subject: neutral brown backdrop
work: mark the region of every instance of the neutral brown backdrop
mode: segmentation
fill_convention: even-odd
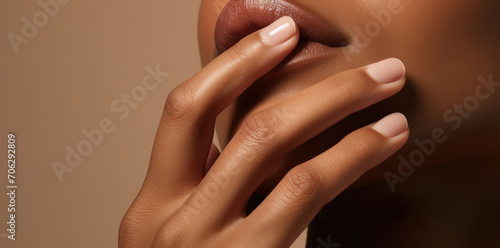
[[[7,165],[0,168],[1,197],[0,205],[0,247],[116,247],[119,222],[141,186],[147,167],[152,143],[165,98],[171,89],[200,69],[196,34],[199,0],[181,1],[152,0],[148,2],[88,0],[84,1],[40,0],[36,1],[0,1],[0,42],[1,118],[0,129],[4,152],[0,151],[2,163],[6,165],[7,135],[11,131],[17,135],[16,208],[16,241],[7,240]],[[66,163],[67,149],[85,148],[83,144],[91,144],[81,131],[97,129],[102,118],[111,121],[114,129],[84,152],[89,153],[71,166]],[[170,74],[155,89],[141,91],[141,82],[148,73],[147,66]],[[112,103],[131,93],[135,93],[137,104],[127,115],[111,107]],[[58,178],[52,166],[60,162],[59,168],[68,170]],[[296,244],[303,247],[303,239]],[[42,3],[53,3],[48,8]],[[120,107],[128,106],[121,102]]]

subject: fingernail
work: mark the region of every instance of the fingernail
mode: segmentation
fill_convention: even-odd
[[[271,46],[275,46],[285,42],[290,39],[295,35],[296,31],[296,27],[295,23],[291,17],[285,16],[277,20],[262,30],[262,38],[265,43]]]
[[[387,137],[395,137],[403,133],[408,130],[408,125],[406,117],[403,114],[399,113],[393,113],[383,118],[375,124],[372,128],[377,131],[383,135]]]
[[[404,77],[405,73],[405,67],[403,63],[399,59],[393,58],[389,58],[373,64],[368,67],[367,72],[375,81],[382,83],[389,83],[394,82]]]

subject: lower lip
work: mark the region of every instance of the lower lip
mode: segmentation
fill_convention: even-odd
[[[330,47],[321,43],[309,41],[300,41],[296,48],[292,52],[283,62],[274,69],[274,71],[279,70],[283,70],[296,69],[315,62],[322,60],[326,58],[336,57],[341,54],[340,51],[341,47]]]

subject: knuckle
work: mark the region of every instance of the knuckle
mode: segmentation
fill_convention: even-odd
[[[128,210],[125,214],[120,223],[119,230],[119,240],[120,244],[127,245],[127,247],[136,247],[139,242],[144,239],[143,237],[148,234],[147,232],[156,226],[156,223],[162,221],[162,219],[157,217],[158,213],[155,209],[150,206],[153,204],[146,203],[141,200],[136,199]],[[145,229],[146,226],[149,229]]]
[[[241,45],[234,45],[234,46],[227,50],[226,49],[226,54],[228,58],[235,62],[241,60],[243,60],[248,57],[248,56],[247,52],[243,49]]]
[[[195,106],[194,99],[194,95],[185,85],[180,85],[175,88],[170,93],[167,97],[165,105],[164,110],[165,115],[172,119],[183,119],[190,116],[194,112]]]
[[[184,226],[180,224],[177,221],[173,220],[166,224],[161,227],[157,234],[155,241],[154,240],[155,246],[153,247],[191,247],[186,245],[186,237],[187,237]]]
[[[234,63],[238,63],[238,62],[247,60],[250,56],[250,52],[249,49],[248,49],[240,43],[238,43],[232,47],[225,52],[230,61],[231,61]]]
[[[140,225],[141,221],[139,217],[136,215],[132,214],[128,211],[125,216],[122,219],[119,228],[119,243],[122,244],[129,244],[134,242],[136,236],[137,236],[140,229]]]
[[[290,203],[300,201],[308,200],[317,198],[323,186],[322,185],[321,178],[318,172],[310,167],[312,167],[308,165],[304,164],[293,168],[287,175],[284,181],[284,187],[285,191],[284,196],[284,200]]]
[[[229,49],[226,52],[229,58],[236,62],[238,61],[245,60],[252,56],[252,54],[254,54],[259,50],[264,47],[264,45],[261,39],[257,38],[257,36],[255,35],[250,35],[246,37]]]
[[[251,70],[255,68],[255,63],[249,63],[249,61],[255,60],[258,56],[258,54],[262,54],[262,50],[264,46],[263,42],[254,35],[249,35],[232,47],[224,52],[225,57],[232,64],[238,64],[238,75],[249,75]]]
[[[261,150],[263,145],[272,143],[280,135],[283,125],[276,113],[272,111],[268,110],[264,110],[257,113],[251,115],[244,121],[240,130],[239,140],[242,145],[247,148]]]
[[[373,146],[368,140],[365,135],[355,134],[353,134],[347,147],[346,148],[348,149],[348,153],[354,156],[366,155],[368,153],[372,150]]]
[[[332,82],[333,88],[336,92],[337,90],[338,95],[342,96],[346,99],[356,99],[358,96],[359,91],[360,91],[357,86],[356,88],[354,84],[351,80],[348,80],[344,74],[339,74],[332,78]]]

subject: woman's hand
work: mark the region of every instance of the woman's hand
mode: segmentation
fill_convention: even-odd
[[[402,89],[405,79],[404,66],[396,59],[390,59],[364,67],[342,72],[303,90],[282,102],[248,116],[220,156],[212,142],[215,120],[218,114],[232,102],[255,81],[276,66],[294,49],[299,39],[297,27],[291,18],[285,16],[269,26],[248,36],[219,56],[192,77],[174,89],[168,96],[154,144],[149,168],[143,186],[121,223],[119,234],[119,247],[289,247],[320,209],[367,171],[387,158],[402,146],[408,138],[408,129],[405,117],[400,114],[393,114],[376,123],[354,131],[333,147],[314,158],[293,168],[288,173],[260,205],[249,215],[245,215],[246,204],[252,194],[266,178],[283,156],[348,115],[395,94]],[[212,166],[206,174],[205,166]]]

